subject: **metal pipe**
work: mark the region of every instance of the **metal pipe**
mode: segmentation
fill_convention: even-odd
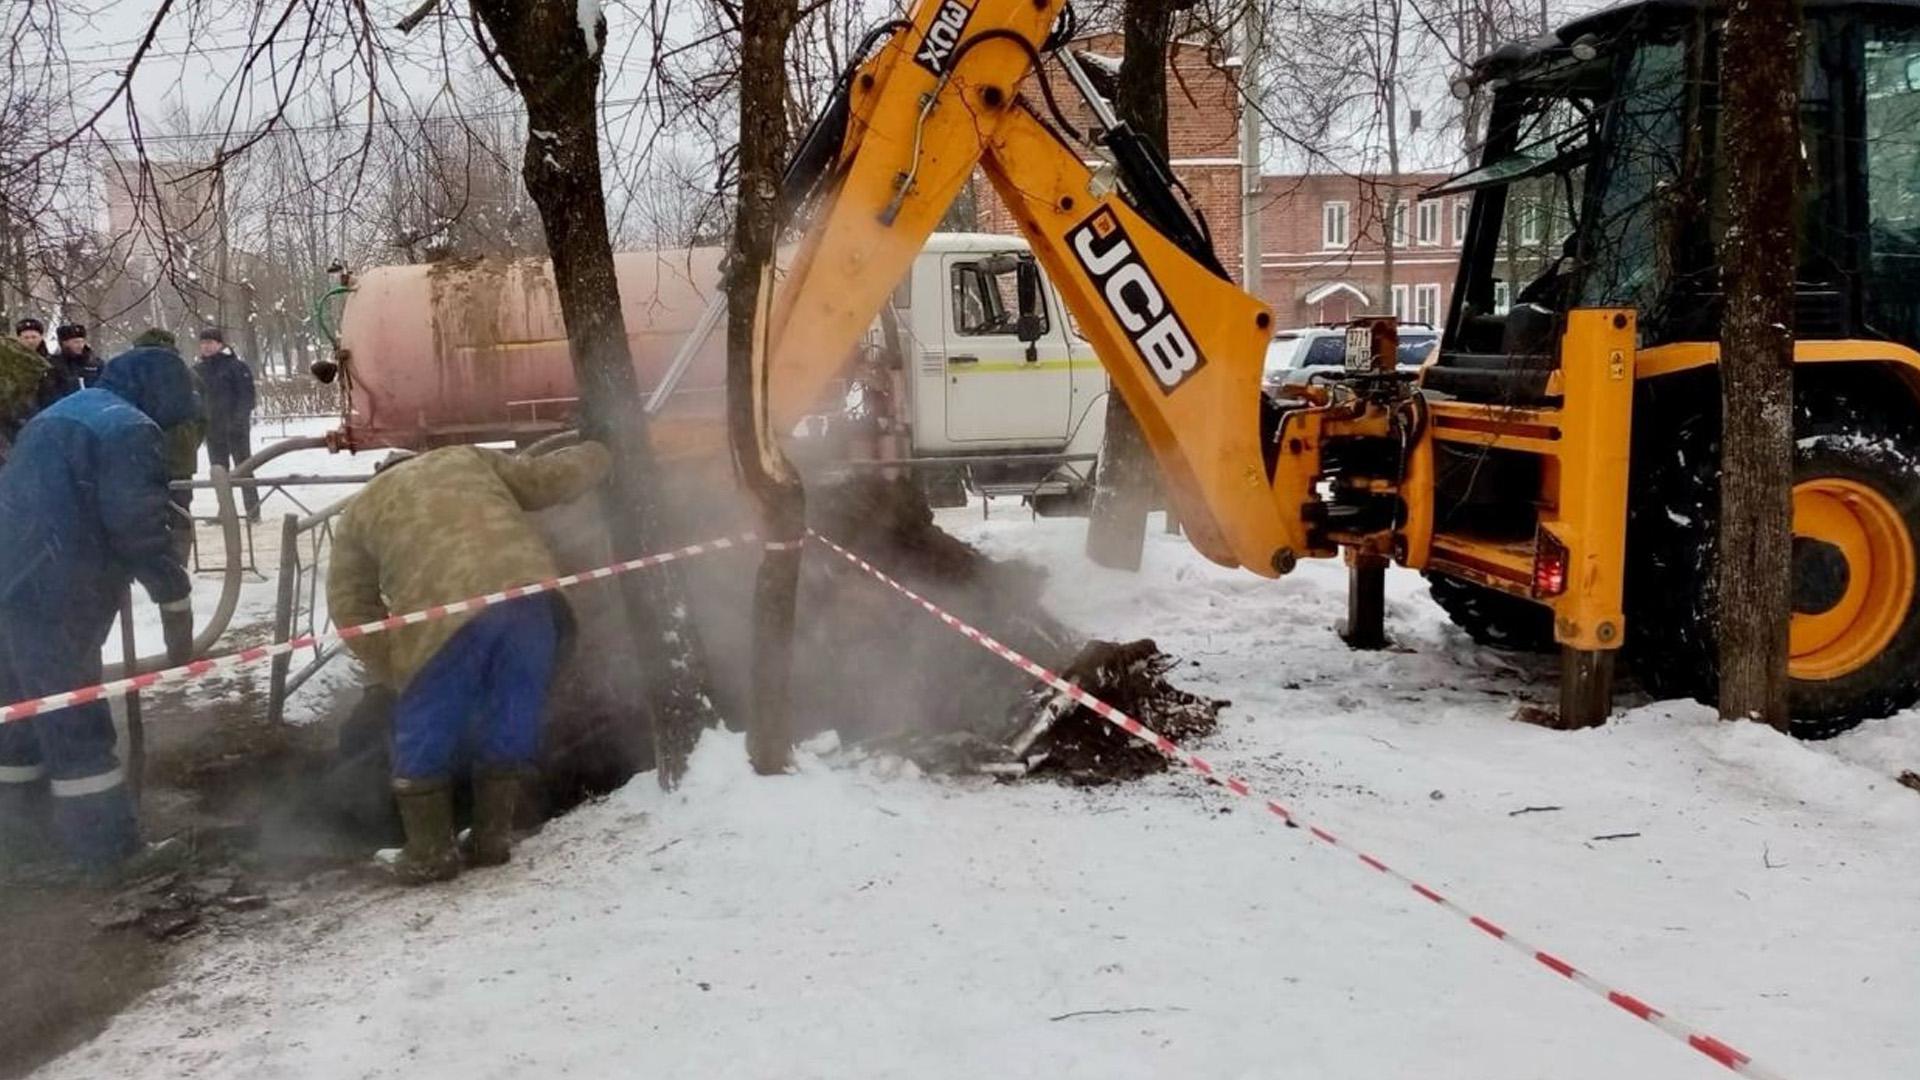
[[[1009,453],[1005,454],[969,456],[965,455],[886,459],[840,462],[828,466],[828,470],[900,468],[904,469],[999,464],[1060,464],[1096,460],[1098,455],[1094,453],[1056,454],[1043,455]]]
[[[727,293],[723,287],[715,291],[694,328],[682,342],[662,379],[649,396],[644,406],[645,415],[653,415],[661,410],[691,365],[696,355],[718,324],[727,307]]]
[[[576,428],[549,434],[520,450],[519,454],[526,457],[536,457],[577,444],[582,436]]]
[[[245,460],[233,466],[232,475],[237,478],[252,476],[260,466],[288,453],[310,449],[324,449],[329,447],[327,436],[308,436],[284,439],[263,448]]]
[[[233,487],[242,488],[254,487],[307,486],[363,484],[372,479],[375,474],[352,475],[288,474],[268,477],[234,476],[228,481]],[[201,490],[212,489],[216,486],[212,480],[175,480],[170,483],[171,490]]]
[[[298,532],[306,532],[344,511],[350,503],[351,499],[344,499],[299,519],[297,526]]]
[[[138,693],[130,693],[125,696],[122,706],[127,730],[127,773],[136,808],[142,793],[146,757],[144,725]],[[122,589],[120,600],[120,624],[123,665],[137,665],[137,643],[134,632],[132,590],[130,586]]]
[[[277,644],[290,640],[293,626],[293,609],[298,573],[297,545],[299,538],[299,520],[297,515],[289,513],[284,516],[279,557],[276,610],[272,641]],[[287,679],[291,661],[291,653],[273,657],[270,671],[268,721],[271,726],[283,722]]]

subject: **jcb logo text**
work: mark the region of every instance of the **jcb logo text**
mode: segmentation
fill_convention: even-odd
[[[1171,392],[1205,363],[1187,328],[1170,306],[1161,287],[1146,268],[1112,210],[1103,208],[1068,234],[1070,246],[1147,367],[1164,391]]]

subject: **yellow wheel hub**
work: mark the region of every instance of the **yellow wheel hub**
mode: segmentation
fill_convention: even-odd
[[[1797,483],[1793,492],[1793,526],[1795,537],[1796,611],[1791,621],[1789,674],[1795,679],[1813,681],[1840,678],[1858,670],[1881,654],[1905,621],[1915,590],[1915,557],[1912,539],[1898,510],[1886,497],[1865,484],[1838,477],[1821,477]],[[1806,579],[1812,573],[1819,581],[1810,588]]]

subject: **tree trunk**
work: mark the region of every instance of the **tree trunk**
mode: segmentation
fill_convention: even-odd
[[[1150,449],[1120,394],[1109,392],[1103,444],[1100,451],[1085,550],[1092,562],[1114,569],[1139,570],[1143,554],[1147,518],[1157,490],[1157,471]],[[1125,0],[1123,16],[1124,50],[1113,107],[1116,115],[1164,151],[1168,147],[1166,65],[1169,53],[1173,13],[1191,4],[1182,0]]]
[[[1797,164],[1801,161],[1798,106],[1800,70],[1800,6],[1797,0],[1738,0],[1728,8],[1722,58],[1728,222],[1720,257],[1726,299],[1721,352],[1723,431],[1719,551],[1716,571],[1719,648],[1719,708],[1723,719],[1754,718],[1785,730],[1788,721],[1787,668],[1790,611],[1794,281],[1797,258]]]
[[[745,0],[741,8],[739,191],[733,243],[727,276],[728,320],[728,423],[730,443],[742,481],[759,503],[763,535],[768,541],[794,543],[794,547],[764,551],[755,591],[751,709],[748,728],[748,757],[761,775],[786,772],[791,760],[790,685],[793,627],[805,526],[805,494],[767,419],[766,342],[774,286],[771,270],[782,212],[779,201],[787,144],[785,46],[797,14],[795,0]]]
[[[597,139],[597,98],[602,40],[588,41],[580,29],[576,0],[474,0],[474,5],[526,104],[529,132],[522,177],[542,219],[581,400],[581,433],[610,447],[616,464],[604,506],[617,558],[629,558],[664,547],[674,533],[662,500],[624,325],[606,213]],[[659,782],[669,790],[677,784],[697,735],[716,720],[705,686],[704,666],[680,568],[672,563],[620,578],[628,621],[650,693],[648,703]],[[604,20],[597,25],[597,39],[605,38]]]

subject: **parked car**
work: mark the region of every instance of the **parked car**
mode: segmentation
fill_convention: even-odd
[[[1290,396],[1290,388],[1306,385],[1315,374],[1340,372],[1344,366],[1346,328],[1343,323],[1279,331],[1268,347],[1264,368],[1263,384],[1266,391],[1276,396]],[[1438,346],[1438,332],[1427,324],[1402,322],[1399,329],[1398,366],[1404,370],[1416,369],[1430,357]]]

